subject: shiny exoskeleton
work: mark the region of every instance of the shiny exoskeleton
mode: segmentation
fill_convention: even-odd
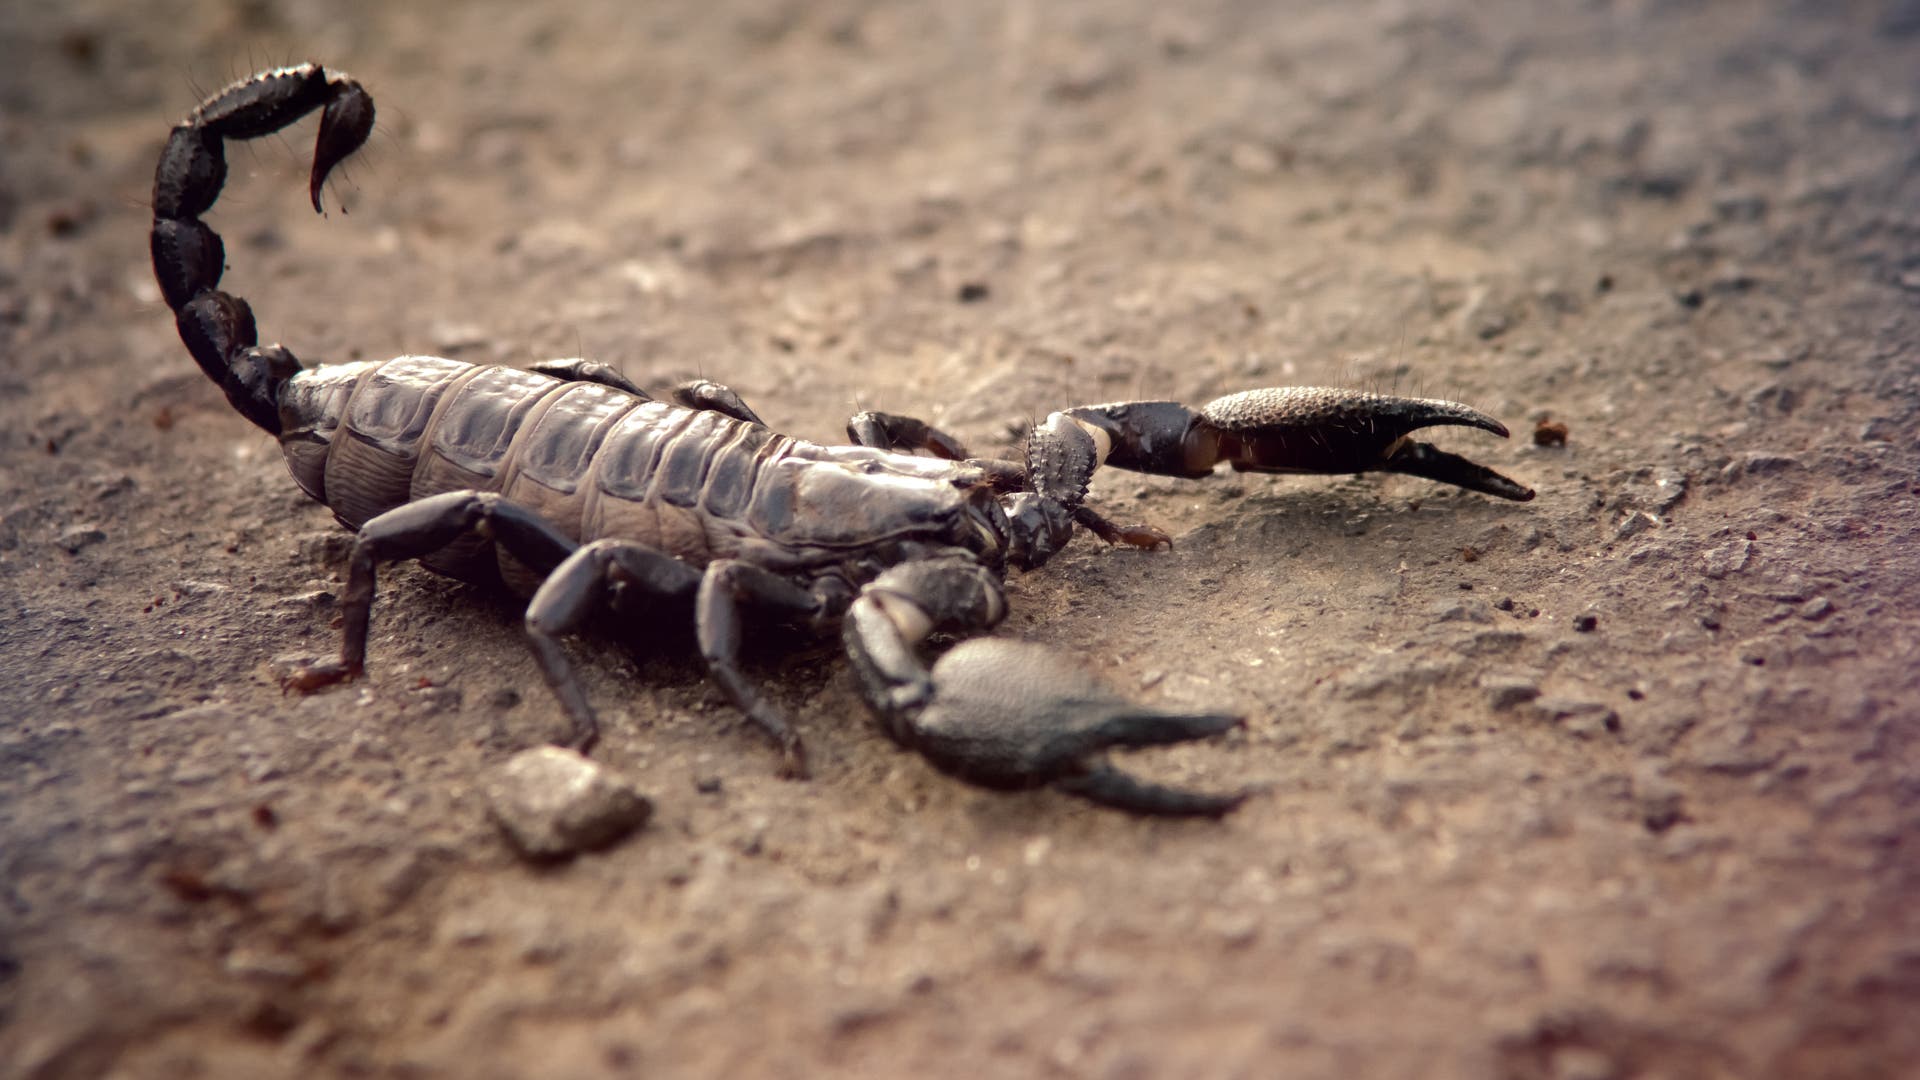
[[[265,136],[321,110],[309,195],[317,212],[326,175],[364,143],[375,121],[372,98],[349,76],[307,64],[259,73],[212,96],[173,129],[156,171],[151,242],[155,273],[188,350],[244,416],[279,438],[295,482],[356,533],[342,605],[345,630],[340,658],[296,671],[289,683],[308,692],[362,672],[377,565],[411,557],[442,573],[530,596],[525,623],[538,665],[573,724],[572,743],[586,749],[597,737],[596,717],[559,643],[596,612],[691,611],[698,646],[716,682],[782,746],[785,771],[805,775],[802,741],[742,674],[738,660],[745,628],[758,619],[840,634],[867,702],[893,736],[949,773],[992,788],[1053,787],[1138,813],[1221,815],[1245,795],[1198,793],[1147,783],[1110,767],[1101,756],[1108,747],[1156,745],[1215,735],[1239,723],[1229,714],[1176,712],[1127,702],[1040,646],[986,638],[963,641],[929,665],[921,651],[935,631],[965,636],[992,628],[1005,615],[1004,572],[1041,566],[1082,527],[1109,541],[1151,548],[1170,542],[1152,527],[1114,525],[1083,504],[1089,479],[1101,463],[1161,475],[1204,477],[1223,461],[1240,470],[1332,473],[1382,470],[1408,473],[1519,501],[1534,493],[1491,470],[1407,437],[1414,429],[1448,423],[1508,434],[1496,420],[1459,404],[1309,387],[1254,390],[1219,399],[1197,411],[1172,402],[1134,402],[1064,409],[1034,428],[1021,462],[970,457],[954,438],[911,417],[863,412],[848,424],[853,446],[823,447],[775,434],[728,388],[697,380],[659,402],[606,365],[580,359],[545,362],[528,371],[421,356],[304,369],[285,347],[260,344],[249,305],[219,289],[225,248],[203,220],[225,182],[224,142]]]

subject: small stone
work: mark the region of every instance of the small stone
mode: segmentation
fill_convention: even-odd
[[[475,324],[443,320],[433,323],[429,328],[429,335],[438,349],[444,352],[452,353],[475,348],[485,343],[489,339],[486,330]]]
[[[1720,579],[1745,569],[1752,557],[1754,550],[1753,542],[1746,540],[1735,540],[1725,545],[1712,549],[1705,556],[1704,572],[1709,579]]]
[[[1494,710],[1508,709],[1536,699],[1542,694],[1536,680],[1523,676],[1487,676],[1480,680],[1481,688],[1487,693],[1489,705]]]
[[[957,291],[957,299],[963,303],[976,303],[986,300],[990,295],[990,288],[987,283],[976,281],[969,281],[960,285]]]
[[[487,779],[484,792],[491,815],[522,853],[534,859],[558,859],[612,844],[645,823],[651,814],[652,803],[631,784],[575,751],[555,746],[545,746],[517,753]]]
[[[1860,427],[1858,434],[1861,441],[1868,442],[1892,442],[1899,432],[1899,425],[1890,417],[1881,416],[1872,418]]]
[[[1767,210],[1768,201],[1763,194],[1744,192],[1729,192],[1716,197],[1714,201],[1714,211],[1721,220],[1731,222],[1754,222],[1764,217]]]
[[[1553,1080],[1614,1080],[1622,1074],[1615,1062],[1603,1051],[1579,1045],[1567,1045],[1556,1048],[1552,1053],[1550,1074]]]
[[[1540,697],[1531,703],[1532,711],[1543,720],[1556,725],[1567,734],[1583,739],[1596,738],[1604,734],[1617,733],[1620,729],[1620,720],[1616,711],[1602,702],[1565,697]]]
[[[1574,631],[1583,633],[1592,632],[1597,628],[1598,620],[1596,615],[1589,613],[1584,613],[1574,617],[1572,624]]]
[[[1634,805],[1642,824],[1649,832],[1662,833],[1687,819],[1683,796],[1677,787],[1663,781],[1637,785],[1634,794]]]
[[[1823,596],[1817,596],[1807,601],[1799,607],[1797,613],[1800,618],[1811,621],[1818,621],[1828,616],[1835,610],[1835,606],[1831,600]]]
[[[1776,474],[1798,467],[1802,464],[1798,457],[1788,454],[1768,452],[1752,452],[1730,462],[1721,470],[1720,479],[1724,481],[1734,481],[1746,476],[1760,476]]]
[[[1634,510],[1624,516],[1615,528],[1615,539],[1620,540],[1628,539],[1648,529],[1658,526],[1658,518],[1644,511]]]
[[[59,546],[70,554],[76,553],[89,546],[103,541],[107,538],[104,531],[93,525],[76,525],[61,532],[56,540]]]
[[[1482,624],[1490,622],[1490,617],[1476,606],[1442,600],[1430,606],[1427,613],[1434,622],[1468,622]]]

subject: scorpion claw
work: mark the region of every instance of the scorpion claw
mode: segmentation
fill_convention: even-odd
[[[1159,786],[1116,770],[1100,757],[1109,748],[1165,745],[1218,735],[1242,724],[1239,716],[1166,710],[1127,701],[1096,679],[1042,646],[986,637],[963,642],[941,657],[932,669],[933,699],[897,732],[941,770],[990,788],[1019,789],[1049,785],[1104,805],[1141,814],[1219,817],[1241,804],[1246,793],[1208,794]]]
[[[1126,402],[1080,407],[1057,414],[1035,432],[1044,453],[1030,455],[1051,465],[1037,489],[1045,495],[1051,486],[1070,507],[1084,494],[1085,479],[1098,464],[1154,474],[1200,479],[1224,461],[1237,471],[1336,474],[1384,471],[1410,474],[1515,501],[1530,500],[1534,491],[1488,468],[1409,438],[1413,431],[1432,426],[1464,426],[1507,438],[1509,430],[1496,419],[1461,403],[1318,387],[1288,387],[1244,391],[1216,399],[1196,410],[1171,402]]]
[[[1505,438],[1510,432],[1496,419],[1461,403],[1441,400],[1405,398],[1356,391],[1309,387],[1251,390],[1216,399],[1202,409],[1201,440],[1212,439],[1217,455],[1241,471],[1328,473],[1386,471],[1410,474],[1515,501],[1531,500],[1535,492],[1489,468],[1408,438],[1411,432],[1431,426],[1464,426]]]
[[[1098,804],[1130,812],[1160,816],[1220,817],[1239,807],[1253,793],[1245,791],[1223,794],[1197,793],[1146,782],[1104,765],[1097,765],[1083,774],[1057,782],[1055,787]]]

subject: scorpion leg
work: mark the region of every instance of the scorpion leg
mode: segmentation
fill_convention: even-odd
[[[741,711],[770,734],[783,750],[782,776],[804,780],[808,774],[802,740],[781,715],[748,682],[738,663],[744,635],[743,610],[751,609],[797,620],[814,618],[823,606],[818,597],[783,577],[754,564],[733,560],[711,562],[699,584],[695,605],[696,634],[700,650],[713,677]]]
[[[705,379],[692,379],[672,389],[671,396],[676,403],[691,409],[718,412],[733,419],[764,427],[764,423],[733,389]]]
[[[507,501],[497,494],[465,490],[439,494],[391,509],[368,520],[355,536],[342,608],[344,631],[339,659],[295,670],[284,682],[284,688],[308,693],[363,674],[377,564],[427,556],[471,535],[491,539],[537,573],[548,574],[577,546],[530,510]]]
[[[855,445],[880,449],[906,451],[925,450],[940,458],[957,461],[967,459],[971,456],[959,440],[922,420],[902,415],[864,410],[850,418],[847,424],[848,437]]]
[[[531,365],[528,370],[568,382],[581,381],[607,386],[635,396],[643,400],[653,400],[648,393],[615,368],[603,362],[577,358],[544,360]]]
[[[1136,813],[1175,816],[1221,816],[1241,804],[1247,793],[1202,793],[1161,786],[1125,774],[1103,761],[1107,749],[1171,744],[1219,734],[1241,723],[1232,715],[1164,710],[1129,702],[1053,651],[1033,644],[985,637],[961,642],[927,669],[916,650],[934,630],[961,631],[990,628],[1005,614],[999,579],[979,565],[964,559],[934,559],[898,565],[864,588],[843,620],[843,637],[868,702],[896,741],[921,753],[941,771],[992,789],[1024,789],[1050,785],[1100,804]]]
[[[565,557],[540,585],[526,611],[525,624],[540,670],[575,727],[569,744],[586,754],[598,739],[598,719],[558,640],[559,635],[580,631],[602,602],[618,611],[630,612],[644,600],[691,598],[701,579],[700,571],[661,552],[631,541],[604,539],[584,545]]]

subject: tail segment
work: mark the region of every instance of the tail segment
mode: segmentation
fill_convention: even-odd
[[[174,313],[181,338],[206,374],[222,387],[234,407],[261,428],[279,434],[278,388],[300,368],[292,354],[280,346],[259,347],[255,322],[248,303],[217,288],[224,268],[224,246],[221,237],[199,219],[217,199],[226,179],[224,140],[257,138],[285,128],[319,107],[323,109],[310,181],[310,196],[316,212],[321,210],[321,189],[330,170],[360,147],[371,132],[375,116],[372,98],[351,78],[310,63],[258,73],[215,94],[174,127],[155,171],[151,255],[161,293]]]

